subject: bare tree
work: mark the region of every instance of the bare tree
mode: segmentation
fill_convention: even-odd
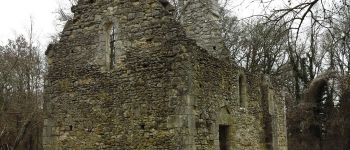
[[[38,149],[40,146],[40,136],[42,119],[41,118],[42,108],[41,110],[43,87],[43,79],[44,71],[43,58],[40,53],[40,48],[34,43],[32,21],[31,23],[28,39],[21,35],[14,40],[10,40],[6,45],[0,47],[0,112],[0,149]]]

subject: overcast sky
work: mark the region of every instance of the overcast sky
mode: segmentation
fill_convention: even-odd
[[[6,43],[8,39],[12,39],[16,36],[20,34],[27,34],[30,26],[30,17],[33,17],[35,38],[45,47],[50,39],[49,37],[57,32],[55,24],[56,18],[55,11],[60,4],[65,5],[63,4],[69,0],[0,0],[0,20],[1,18],[0,27],[0,44],[2,45]],[[248,16],[254,11],[251,9],[247,9],[247,3],[244,3],[243,6],[235,7],[233,8],[234,14],[241,17]],[[245,0],[230,0],[233,2],[232,6],[236,6]]]
[[[33,19],[35,36],[37,40],[44,44],[49,40],[49,36],[55,33],[55,16],[54,12],[58,5],[58,0],[0,0],[0,20],[1,18],[0,27],[0,44],[4,44],[9,39],[13,39],[17,35],[22,34],[26,34],[30,26],[30,17],[34,18]]]

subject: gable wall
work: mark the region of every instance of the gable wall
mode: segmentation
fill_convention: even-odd
[[[156,0],[138,1],[126,1],[122,0],[114,1],[96,0],[98,1],[81,1],[73,10],[75,14],[74,19],[65,26],[60,42],[50,46],[46,53],[48,57],[49,69],[45,85],[45,106],[46,118],[44,124],[43,142],[45,149],[170,149],[176,149],[183,144],[180,138],[182,133],[179,125],[173,126],[168,117],[175,114],[177,104],[182,102],[182,95],[184,95],[185,77],[182,61],[185,57],[181,54],[185,50],[175,47],[184,35],[176,23],[169,24],[171,17]],[[119,42],[124,47],[125,53],[119,60],[122,62],[114,68],[107,71],[105,64],[106,55],[104,55],[106,48],[104,39],[105,25],[111,22],[118,23],[120,34]]]

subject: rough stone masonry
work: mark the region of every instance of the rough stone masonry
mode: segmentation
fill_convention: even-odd
[[[244,150],[270,149],[279,150],[287,149],[284,97],[280,93],[275,92],[267,77],[246,74],[238,67],[230,63],[227,58],[229,54],[220,36],[218,12],[219,8],[217,0],[180,0],[178,11],[167,1],[151,0],[79,0],[78,4],[72,8],[75,17],[66,24],[59,42],[50,45],[46,52],[48,60],[48,72],[45,83],[45,99],[44,106],[45,116],[43,134],[44,149],[52,150],[59,149],[101,149],[134,150],[229,150],[235,149]],[[180,11],[182,15],[180,19],[175,19],[174,14]]]

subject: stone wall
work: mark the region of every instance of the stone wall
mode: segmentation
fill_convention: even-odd
[[[187,36],[192,39],[196,40],[197,44],[208,51],[211,55],[217,58],[222,59],[227,59],[230,55],[229,50],[225,48],[221,30],[219,7],[218,0],[179,0],[180,21],[186,31]]]
[[[262,79],[261,87],[262,97],[263,117],[265,130],[265,143],[267,143],[267,147],[270,149],[277,150],[287,150],[288,145],[287,140],[287,136],[286,111],[285,98],[284,91],[277,91],[277,90],[272,84],[268,76],[263,76]]]
[[[59,43],[50,46],[47,51],[49,69],[45,86],[45,109],[46,115],[44,133],[44,149],[174,149],[178,149],[183,143],[179,138],[182,131],[178,126],[169,126],[167,121],[169,116],[175,114],[175,108],[182,100],[182,95],[186,94],[184,81],[186,77],[182,63],[184,50],[172,46],[176,45],[180,39],[184,37],[184,33],[178,29],[179,25],[174,22],[170,24],[171,16],[156,0],[138,1],[115,1],[111,2],[102,0],[97,1],[89,0],[85,1],[81,0],[73,9],[75,14],[74,19],[66,24],[63,34]],[[118,41],[126,52],[116,60],[119,62],[114,68],[106,69],[106,40],[106,25],[112,23],[118,23],[119,36]]]
[[[264,134],[261,111],[261,107],[258,88],[254,85],[255,79],[255,77],[247,76],[239,69],[226,62],[209,56],[208,52],[195,52],[192,59],[191,78],[191,103],[192,113],[194,117],[194,127],[191,129],[194,130],[194,144],[197,149],[210,149],[219,150],[220,141],[219,140],[219,126],[227,126],[229,131],[228,136],[228,149],[254,150],[259,149],[266,149],[266,146],[264,142]],[[239,85],[239,76],[243,75],[246,78],[243,82],[245,88],[245,92],[240,94]],[[240,96],[245,97],[245,101],[241,105]]]
[[[147,149],[151,150],[176,149],[186,149],[190,150],[201,149],[220,149],[220,127],[227,127],[226,144],[229,149],[266,149],[262,101],[259,86],[260,82],[256,76],[246,75],[238,68],[224,60],[215,58],[211,53],[197,45],[198,42],[186,37],[191,34],[173,19],[172,11],[157,0],[80,0],[77,6],[73,6],[74,18],[66,24],[60,41],[55,44],[51,44],[46,52],[49,68],[45,84],[45,100],[44,105],[45,115],[43,137],[44,149]],[[116,45],[119,52],[112,60],[109,40],[111,24],[116,26]],[[114,60],[114,65],[108,65]]]

